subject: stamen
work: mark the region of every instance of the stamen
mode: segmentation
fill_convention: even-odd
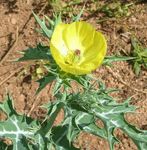
[[[81,53],[79,49],[76,49],[75,51],[75,55],[80,56],[80,52]]]
[[[65,63],[71,65],[78,63],[80,59],[80,55],[81,53],[79,49],[77,49],[73,51],[69,51],[66,57],[65,58]]]

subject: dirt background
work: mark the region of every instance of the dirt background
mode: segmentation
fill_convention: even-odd
[[[0,101],[3,101],[7,92],[11,93],[14,99],[15,108],[16,108],[18,112],[28,114],[34,117],[42,118],[45,112],[39,107],[42,104],[47,102],[51,99],[50,86],[49,84],[38,96],[34,96],[38,85],[35,81],[31,79],[31,71],[34,65],[32,62],[22,63],[16,63],[11,61],[20,57],[19,52],[26,49],[31,46],[35,46],[39,42],[47,43],[47,41],[34,30],[37,26],[32,15],[32,10],[41,16],[45,14],[51,17],[54,10],[63,9],[60,5],[49,4],[44,0],[0,0]],[[108,18],[104,21],[100,23],[96,23],[102,18],[103,14],[96,11],[97,2],[88,1],[85,6],[86,9],[82,17],[82,19],[93,24],[96,28],[105,34],[108,42],[108,55],[120,54],[124,53],[129,54],[131,50],[131,46],[130,39],[132,35],[135,35],[146,48],[147,46],[147,3],[140,3],[132,5],[130,11],[131,15],[128,17],[112,18]],[[147,91],[147,71],[143,69],[141,73],[138,77],[134,74],[131,63],[125,62],[116,62],[111,69],[103,66],[96,71],[95,75],[104,81],[109,88],[119,88],[120,92],[113,95],[121,102],[128,97],[132,97],[132,104],[138,107],[136,113],[126,115],[127,120],[141,129],[147,129]],[[82,133],[77,140],[76,144],[84,150],[109,150],[107,141],[105,141],[92,135],[86,133]],[[129,138],[125,134],[120,131],[116,131],[116,134],[121,143],[115,146],[116,150],[136,150],[137,148]],[[83,3],[76,5],[72,5],[73,9],[78,12],[83,7]],[[71,12],[66,12],[66,9],[64,13],[64,17],[67,22]],[[64,5],[65,5],[70,1],[65,1]],[[100,3],[108,2],[103,0]],[[61,115],[57,118],[60,120]]]

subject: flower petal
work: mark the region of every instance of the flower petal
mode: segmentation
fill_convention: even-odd
[[[75,65],[72,66],[64,63],[60,63],[59,65],[62,70],[69,73],[77,75],[81,75],[90,73],[92,71],[90,70],[89,69],[87,66],[86,68],[78,66],[73,66]]]
[[[92,63],[94,67],[95,70],[100,64],[101,64],[103,59],[104,59],[105,55],[106,55],[107,45],[105,38],[100,32],[95,32],[95,35],[92,42],[93,43],[90,47],[86,48],[83,54],[83,59],[81,63],[80,62],[80,66],[84,65],[84,64],[86,65]]]
[[[74,50],[78,49],[82,51],[80,52],[84,51],[85,47],[86,47],[91,44],[91,40],[93,37],[93,35],[95,31],[93,27],[89,24],[85,22],[81,21],[82,22],[74,22],[69,25],[63,32],[63,38],[65,42],[67,47],[69,48],[67,49]]]
[[[53,47],[57,48],[55,49],[58,50],[61,55],[65,56],[66,55],[68,50],[66,46],[62,36],[63,36],[63,32],[67,27],[68,26],[70,25],[66,24],[60,23],[60,24],[56,26],[53,34],[51,40],[51,44],[55,46]],[[52,53],[52,48],[51,51]]]

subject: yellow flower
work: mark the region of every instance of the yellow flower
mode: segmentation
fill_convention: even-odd
[[[98,67],[99,67],[103,60],[106,53],[107,46],[105,38],[100,32],[95,31],[95,29],[89,24],[85,22],[81,21],[79,22],[74,22],[70,24],[65,24],[61,23],[57,25],[53,33],[51,40],[50,47],[52,55],[56,62],[60,67],[63,71],[76,75],[81,75],[90,73]]]

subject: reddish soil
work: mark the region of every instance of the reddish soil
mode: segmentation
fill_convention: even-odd
[[[39,108],[40,105],[46,102],[51,99],[50,86],[47,86],[41,93],[38,97],[34,96],[38,85],[35,81],[31,79],[30,66],[34,64],[32,62],[22,63],[16,63],[11,61],[21,56],[17,53],[31,46],[35,46],[39,42],[47,43],[47,40],[42,37],[37,33],[34,30],[37,26],[33,17],[32,16],[32,9],[41,16],[44,14],[51,16],[53,11],[51,7],[46,5],[45,8],[45,1],[33,0],[13,0],[9,1],[5,0],[0,0],[0,70],[0,101],[3,101],[6,94],[8,91],[13,97],[16,110],[19,112],[27,114],[29,113],[31,116],[40,118],[44,115],[44,111]],[[132,97],[132,104],[138,107],[138,108],[135,114],[130,114],[130,113],[126,115],[127,120],[132,124],[142,129],[147,129],[147,92],[145,93],[147,90],[147,71],[143,69],[141,73],[138,78],[134,73],[132,69],[132,65],[127,62],[118,62],[113,64],[113,66],[110,71],[110,69],[103,66],[96,71],[96,76],[104,81],[108,87],[115,88],[119,88],[121,91],[113,95],[120,101],[124,100],[128,97]],[[130,53],[131,47],[130,39],[131,35],[135,35],[141,42],[147,48],[147,12],[146,14],[147,4],[138,4],[131,7],[132,15],[129,17],[124,17],[116,19],[108,19],[99,25],[95,22],[99,20],[100,16],[98,12],[94,14],[90,14],[90,12],[85,12],[82,19],[93,24],[97,29],[102,31],[106,35],[108,43],[108,55],[119,54],[126,53],[126,54]],[[105,141],[92,135],[86,133],[82,133],[76,143],[84,150],[109,150],[107,141]],[[133,143],[125,134],[120,131],[116,131],[116,134],[121,143],[116,145],[116,150],[136,150],[137,148]],[[17,35],[17,30],[19,30],[19,35]],[[13,47],[14,41],[16,46]],[[121,83],[122,79],[125,83]],[[8,53],[7,57],[4,56]],[[74,7],[78,8],[77,6]]]

